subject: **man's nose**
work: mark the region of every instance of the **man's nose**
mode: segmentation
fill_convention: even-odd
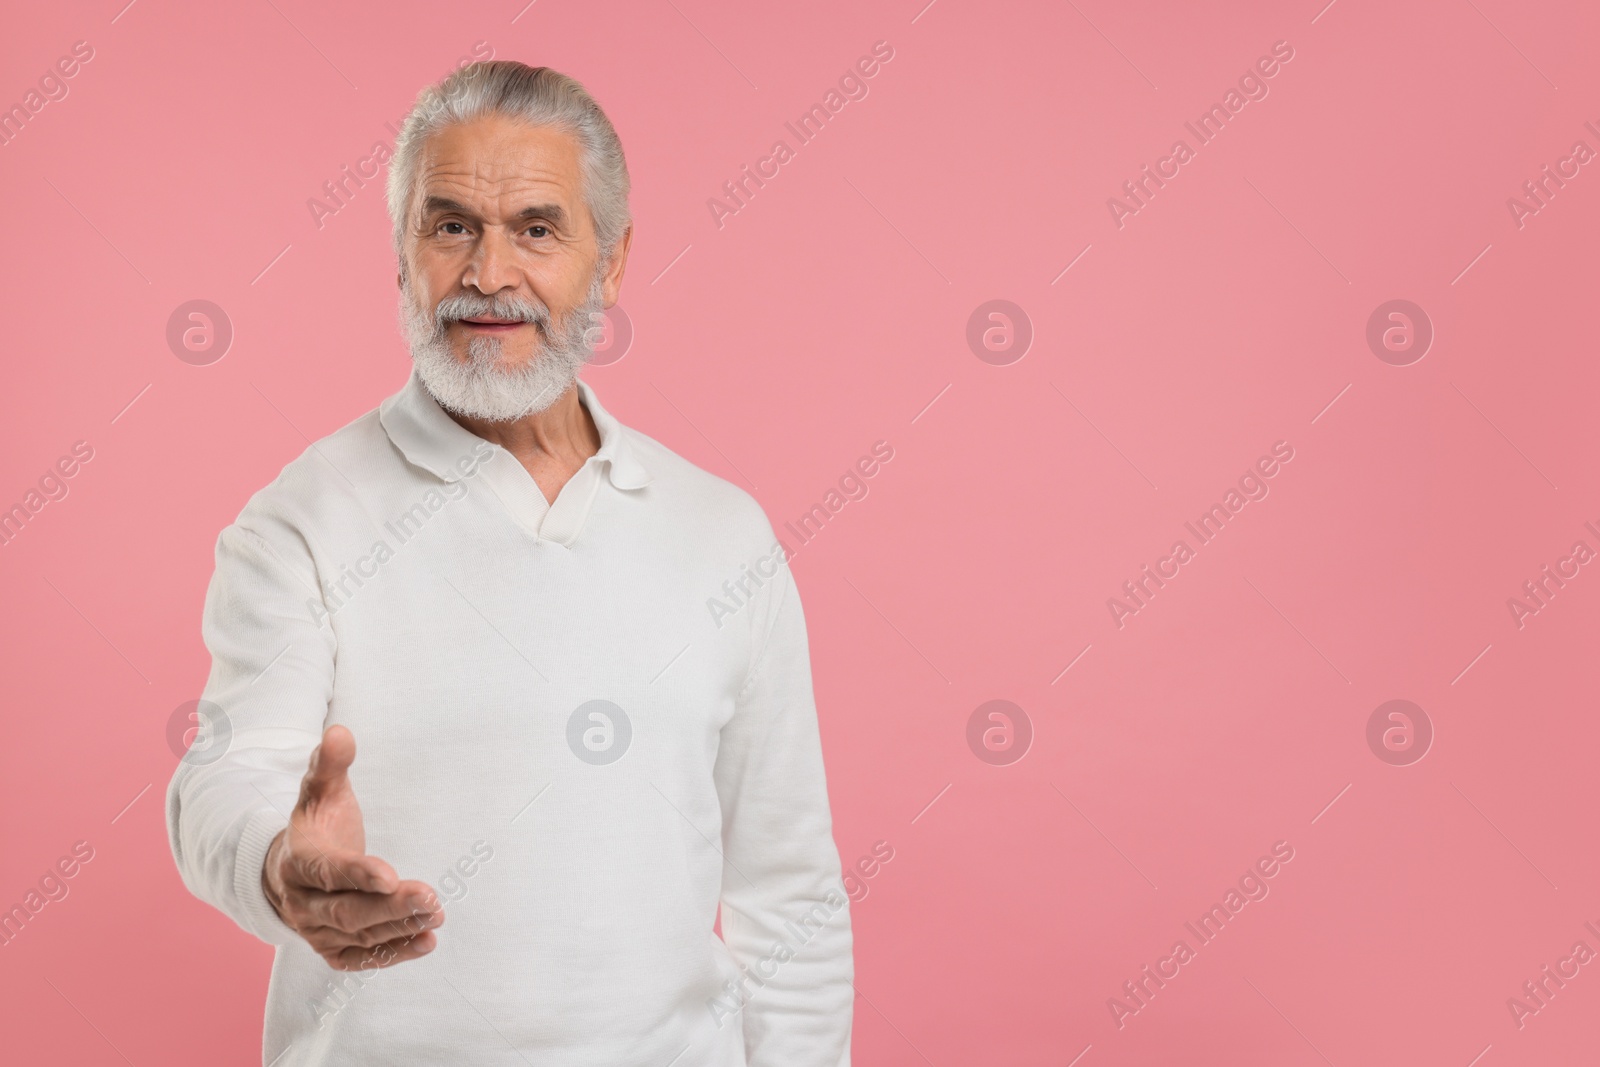
[[[477,243],[462,280],[463,287],[474,287],[488,296],[517,285],[515,249],[498,227],[488,226]]]

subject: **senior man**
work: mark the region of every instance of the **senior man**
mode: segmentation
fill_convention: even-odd
[[[550,69],[492,60],[467,66],[420,94],[398,137],[387,184],[412,374],[400,392],[293,460],[220,535],[201,628],[213,661],[201,708],[208,730],[179,765],[166,796],[170,844],[187,887],[277,949],[265,1008],[264,1061],[277,1067],[416,1064],[791,1067],[848,1065],[853,998],[850,918],[831,826],[801,603],[787,566],[752,581],[746,564],[771,555],[773,529],[749,495],[615,420],[576,373],[591,353],[601,310],[617,302],[631,238],[626,161],[610,121],[579,83]],[[749,597],[735,616],[713,621],[704,604],[732,579]]]

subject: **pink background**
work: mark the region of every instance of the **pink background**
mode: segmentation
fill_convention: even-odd
[[[609,110],[629,153],[637,226],[623,304],[637,330],[629,352],[585,376],[620,418],[755,493],[778,526],[807,510],[879,439],[895,457],[793,562],[808,613],[838,843],[847,864],[885,840],[895,851],[857,905],[857,1064],[1531,1065],[1576,1062],[1596,1048],[1600,965],[1588,965],[1519,1029],[1506,1002],[1600,923],[1594,703],[1600,567],[1588,565],[1519,630],[1506,601],[1600,523],[1593,310],[1600,164],[1590,163],[1520,229],[1505,202],[1600,123],[1600,12],[1583,2],[1077,4],[640,2],[610,9],[550,1],[328,9],[302,0],[237,5],[102,0],[19,11],[0,43],[0,103],[10,105],[80,39],[95,55],[1,152],[8,360],[0,507],[10,508],[80,439],[95,455],[0,554],[0,639],[6,675],[0,904],[9,909],[79,839],[96,855],[0,955],[8,1062],[212,1064],[255,1061],[270,953],[180,886],[161,823],[169,715],[198,694],[209,666],[197,626],[217,533],[286,462],[399,387],[407,372],[381,186],[372,181],[318,229],[306,204],[473,46],[577,75]],[[895,51],[855,100],[719,230],[706,201],[777,138],[879,39]],[[1295,458],[1120,630],[1105,604],[1280,439]],[[1281,39],[1295,57],[1121,229],[1105,205]],[[1121,1029],[1106,1002],[1174,943],[1276,841],[1295,858]],[[1381,762],[1365,740],[1369,715],[1391,698],[1415,701],[1434,725],[1432,750],[1407,767]],[[1393,367],[1367,348],[1367,318],[1392,298],[1423,307],[1437,335],[1421,361]],[[224,359],[194,367],[167,348],[167,317],[192,298],[217,302],[236,332]],[[973,309],[994,298],[1019,304],[1035,332],[1025,357],[1002,367],[979,360],[964,339]],[[1025,759],[991,766],[967,747],[967,718],[991,698],[1019,704],[1035,732]]]

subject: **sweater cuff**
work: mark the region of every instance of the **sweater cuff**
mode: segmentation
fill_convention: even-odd
[[[234,893],[240,909],[239,923],[246,931],[273,945],[290,944],[299,938],[299,934],[284,923],[266,897],[262,884],[262,873],[267,852],[278,833],[287,827],[289,821],[273,810],[266,809],[251,816],[241,836],[237,850],[234,877]]]

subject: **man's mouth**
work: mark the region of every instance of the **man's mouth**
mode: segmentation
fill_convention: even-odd
[[[459,324],[468,328],[485,332],[496,333],[508,332],[516,328],[528,324],[522,319],[503,319],[492,317],[472,317],[456,320]]]

